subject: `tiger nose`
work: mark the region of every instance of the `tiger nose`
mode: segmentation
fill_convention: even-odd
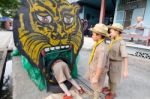
[[[54,17],[54,20],[58,22],[60,21],[60,18],[58,17]]]
[[[60,33],[56,32],[55,34],[52,34],[52,38],[55,39],[63,39],[67,38],[67,34],[66,33],[62,34],[64,33]]]

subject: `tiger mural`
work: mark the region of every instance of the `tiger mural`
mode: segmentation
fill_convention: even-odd
[[[79,6],[75,4],[71,4],[66,0],[22,0],[23,5],[18,12],[14,20],[14,30],[13,28],[14,38],[15,44],[18,49],[22,55],[26,57],[31,64],[38,67],[48,80],[50,81],[52,80],[48,77],[50,76],[49,71],[49,67],[46,67],[46,65],[51,63],[57,59],[66,59],[66,60],[70,66],[70,69],[72,69],[74,65],[75,61],[80,49],[81,49],[83,43],[83,39],[82,28],[79,16],[78,17],[79,11]],[[45,58],[45,56],[50,57],[52,58]],[[68,54],[69,52],[69,55],[65,55]]]

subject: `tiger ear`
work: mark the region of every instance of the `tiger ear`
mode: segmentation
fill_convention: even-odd
[[[80,6],[76,3],[72,3],[72,4],[74,8],[75,13],[77,13],[78,14],[80,10]]]
[[[38,0],[27,0],[28,4],[31,6]]]

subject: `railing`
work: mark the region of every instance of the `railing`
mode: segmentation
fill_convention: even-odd
[[[148,46],[150,42],[150,28],[145,28],[142,35],[141,35],[137,33],[136,33],[135,29],[129,29],[131,30],[125,29],[123,35],[124,39],[129,40],[130,39],[134,40],[132,39],[137,39],[143,41],[145,41],[145,45]],[[137,42],[140,43],[140,42],[141,41]]]

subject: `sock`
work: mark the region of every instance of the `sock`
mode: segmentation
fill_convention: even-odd
[[[71,93],[70,92],[64,83],[60,83],[59,85],[64,92],[67,96],[71,96]]]

